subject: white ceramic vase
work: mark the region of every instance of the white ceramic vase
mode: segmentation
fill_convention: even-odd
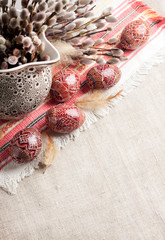
[[[51,86],[52,80],[52,76],[51,65],[55,63],[60,59],[60,55],[56,49],[46,38],[44,32],[40,34],[40,38],[43,43],[45,43],[45,49],[42,53],[42,55],[50,55],[50,61],[41,61],[24,64],[20,66],[5,70],[0,70],[0,119],[7,119],[5,120],[11,119],[13,120],[21,118],[35,109],[42,103],[47,96],[49,92]]]

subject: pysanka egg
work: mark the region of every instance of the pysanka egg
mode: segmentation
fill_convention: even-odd
[[[120,69],[116,66],[114,65],[110,65],[108,64],[102,65],[101,64],[96,66],[92,68],[91,68],[87,74],[86,80],[86,84],[87,84],[89,88],[94,89],[108,89],[114,86],[119,81],[121,77],[121,73]]]
[[[80,87],[80,77],[78,73],[70,69],[64,69],[66,70],[62,70],[56,74],[54,76],[52,80],[52,84],[50,92],[52,98],[56,100],[59,103],[65,102],[75,95],[79,89]]]
[[[33,128],[27,128],[18,132],[12,139],[9,146],[9,150],[10,154],[16,162],[21,163],[29,162],[33,160],[36,156],[37,157],[41,150],[42,144],[42,137],[40,133],[37,129]]]
[[[121,38],[120,42],[122,47],[129,50],[134,50],[141,46],[148,40],[150,33],[150,28],[148,24],[145,21],[141,20],[137,20],[130,22],[124,29],[121,35]]]
[[[69,106],[65,105],[66,106],[53,107],[50,109],[48,111],[46,115],[46,120],[49,128],[53,131],[59,133],[69,133],[74,130],[80,127],[84,122],[86,117],[84,112],[76,106],[74,105]]]

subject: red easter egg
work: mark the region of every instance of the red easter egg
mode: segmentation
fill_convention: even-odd
[[[69,106],[65,105],[66,106],[53,107],[50,109],[48,111],[46,115],[46,120],[49,128],[53,131],[59,133],[69,133],[74,130],[80,127],[84,122],[86,117],[84,112],[80,109],[74,105]]]
[[[35,157],[37,157],[41,150],[42,142],[42,137],[40,133],[37,129],[33,128],[27,128],[18,132],[12,139],[9,146],[9,150],[10,154],[14,159],[15,161],[19,163],[23,163],[32,161]]]
[[[134,50],[143,45],[149,38],[150,32],[150,28],[148,24],[145,21],[141,20],[136,20],[131,22],[124,28],[124,29],[121,35],[121,46],[126,49],[130,50]]]
[[[52,80],[52,84],[50,92],[52,98],[56,100],[59,103],[65,102],[75,95],[80,88],[80,78],[79,74],[74,71],[70,69],[64,69],[66,70],[62,70],[56,74],[54,76]]]
[[[121,76],[121,72],[119,68],[117,66],[113,65],[106,64],[104,65],[98,65],[90,69],[87,75],[86,80],[86,84],[87,84],[89,88],[94,89],[108,89],[114,86],[120,80]]]

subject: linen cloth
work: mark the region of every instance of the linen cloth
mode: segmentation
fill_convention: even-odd
[[[158,51],[164,46],[164,25],[165,21],[164,18],[158,15],[141,1],[132,1],[101,1],[100,6],[98,1],[96,11],[100,11],[109,4],[114,6],[114,14],[119,20],[117,24],[114,24],[114,29],[113,33],[115,36],[119,36],[124,26],[129,22],[135,19],[140,18],[149,21],[151,25],[151,36],[148,42],[142,47],[135,51],[126,51],[125,54],[130,59],[125,63],[120,63],[119,66],[122,71],[122,80],[112,89],[107,93],[112,94],[116,93],[120,88],[124,89],[123,95],[129,92],[139,81],[136,74],[138,69],[140,74],[144,74],[152,64],[160,60],[154,57],[158,55]],[[1,133],[5,135],[0,142],[1,160],[0,185],[9,192],[14,193],[16,189],[17,183],[19,181],[26,176],[30,175],[34,170],[40,160],[41,156],[32,163],[19,166],[13,162],[11,163],[8,157],[8,144],[13,135],[22,128],[29,126],[34,126],[40,129],[45,127],[45,122],[44,115],[47,109],[54,105],[53,101],[47,98],[47,101],[40,107],[26,118],[14,124],[10,122],[7,123],[1,122]],[[80,130],[81,131],[88,128],[91,123],[96,121],[97,117],[103,116],[109,110],[106,108],[101,111],[93,113],[87,113],[87,120]],[[69,139],[79,134],[79,130],[72,134],[65,136],[55,137],[55,141],[58,145],[60,147],[64,146]],[[72,66],[80,72],[82,81],[85,79],[86,73],[91,66],[85,67],[78,65]],[[71,104],[78,97],[84,94],[80,91],[75,98],[72,99]],[[103,37],[108,40],[111,36],[111,34],[105,34]],[[115,100],[110,106],[111,106],[119,100]]]
[[[165,178],[165,160],[164,162],[165,150],[164,146],[165,138],[165,133],[164,129],[165,123],[165,90],[165,75],[164,62],[152,68],[147,75],[141,75],[145,81],[141,84],[110,111],[108,115],[91,126],[88,131],[81,133],[80,137],[74,142],[70,142],[58,155],[52,167],[50,167],[45,175],[41,174],[36,170],[32,177],[27,178],[19,184],[19,189],[18,194],[10,196],[2,190],[0,196],[0,239],[15,240],[43,240],[47,239],[58,240],[112,240],[164,240],[165,232],[165,228],[164,224],[165,220],[165,190],[164,186]],[[156,9],[160,12],[165,14],[165,4],[164,0],[143,0],[149,5]]]
[[[165,75],[164,63],[152,68],[152,70],[144,77],[145,81],[133,91],[111,110],[107,116],[101,119],[88,130],[80,134],[80,136],[75,142],[71,142],[60,152],[52,166],[47,171],[45,175],[41,174],[37,170],[32,176],[25,179],[19,185],[18,194],[10,196],[2,190],[0,196],[0,239],[4,240],[43,240],[47,239],[56,240],[135,240],[164,240],[165,232],[165,228],[164,224],[165,218],[165,160],[164,162],[165,150],[164,146],[165,138],[165,133],[164,129],[165,123],[165,108],[164,104],[165,100],[165,93],[164,95],[165,84],[164,77]]]

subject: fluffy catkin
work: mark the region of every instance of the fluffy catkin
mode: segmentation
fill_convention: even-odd
[[[60,55],[60,62],[59,60],[58,64],[72,64],[73,62],[72,57],[75,57],[80,55],[80,52],[73,47],[70,43],[58,40],[59,41],[51,41],[52,43],[56,48],[59,51]]]

